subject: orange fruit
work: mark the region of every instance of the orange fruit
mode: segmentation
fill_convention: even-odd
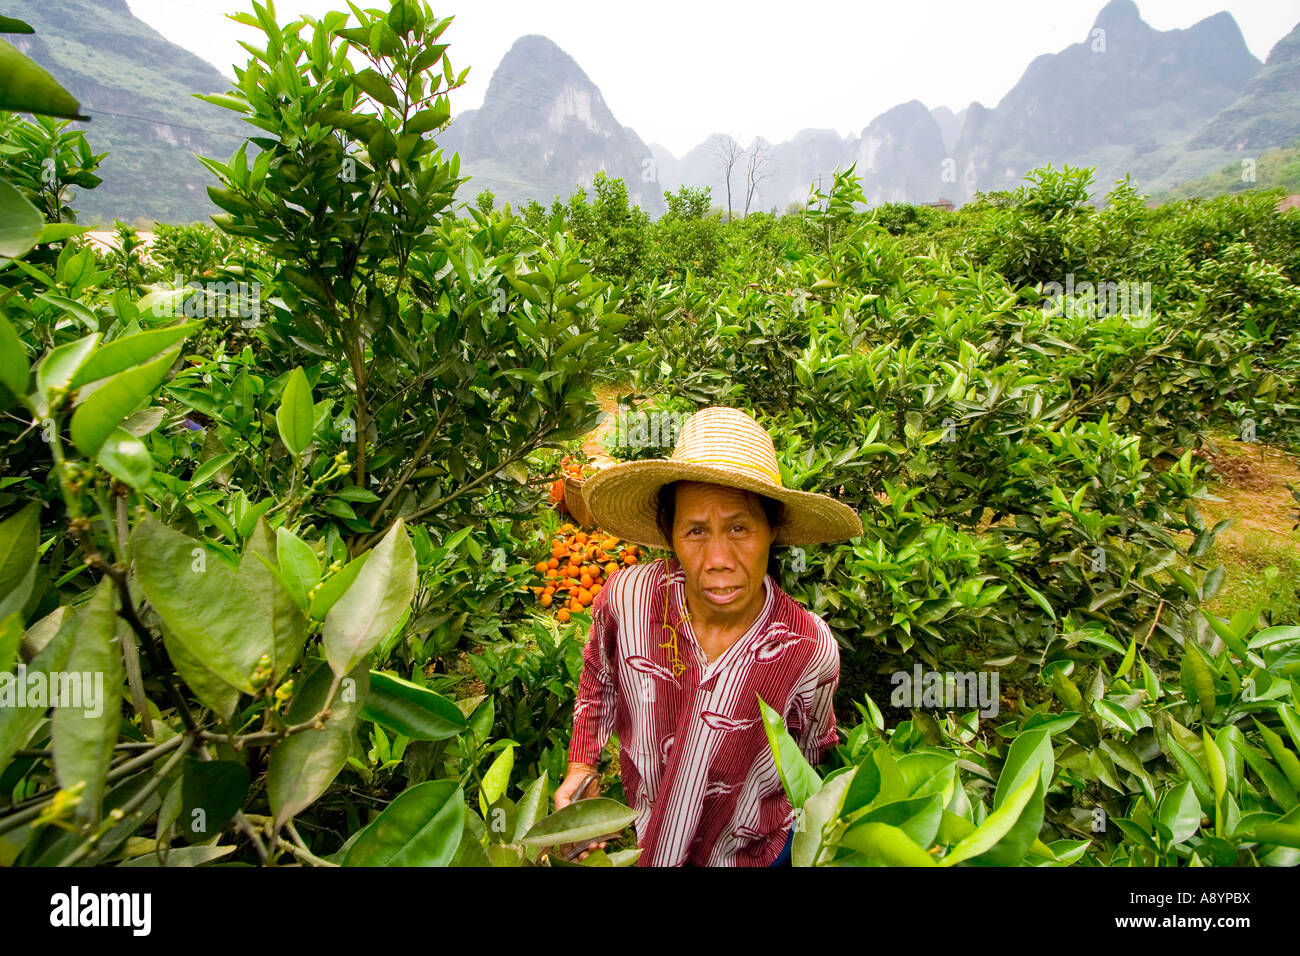
[[[558,570],[548,568],[548,569],[545,573],[545,577],[548,579],[554,579],[558,577]]]
[[[624,564],[629,566],[637,564],[637,557],[630,553],[623,556]]]
[[[557,614],[557,620],[561,623],[567,623],[570,619],[570,612],[565,609],[560,609]]]
[[[543,593],[540,599],[540,603],[545,607],[552,606],[553,598],[551,593]]]
[[[591,591],[593,598],[601,592],[603,588],[603,585],[599,583],[595,583],[592,588]]]
[[[555,569],[559,567],[559,562],[557,558],[553,557],[546,562],[545,563],[545,568],[550,569]]]
[[[548,567],[549,566],[547,562],[543,561],[538,563],[534,569],[540,574],[544,574]]]
[[[592,603],[593,597],[592,593],[585,587],[579,591],[578,598],[579,603],[584,607],[589,605]]]
[[[618,566],[615,562],[611,562],[607,563],[604,568],[606,575],[612,575],[618,570]]]
[[[588,589],[593,585],[594,581],[590,574],[583,574],[580,580],[580,583],[584,589]]]

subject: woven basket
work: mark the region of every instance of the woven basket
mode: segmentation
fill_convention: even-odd
[[[564,501],[565,507],[577,525],[584,527],[593,527],[593,521],[591,513],[588,508],[582,491],[585,479],[581,478],[568,477],[564,478]]]

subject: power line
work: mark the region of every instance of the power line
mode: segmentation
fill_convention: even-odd
[[[82,106],[83,111],[88,114],[95,115],[110,116],[174,128],[204,133],[215,136],[236,137],[237,134],[226,131],[219,131],[173,123],[161,119],[144,117],[104,110],[94,109]]]

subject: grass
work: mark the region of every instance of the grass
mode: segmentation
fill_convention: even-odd
[[[1239,538],[1224,545],[1217,545],[1206,554],[1208,559],[1222,564],[1225,570],[1224,581],[1218,593],[1206,605],[1206,609],[1222,617],[1230,617],[1236,612],[1256,604],[1263,605],[1263,624],[1288,624],[1300,622],[1300,532],[1293,532],[1287,537],[1253,528]]]
[[[1205,608],[1223,618],[1255,605],[1262,606],[1262,624],[1288,624],[1300,622],[1300,531],[1293,529],[1297,508],[1289,489],[1300,485],[1300,467],[1293,456],[1279,449],[1245,443],[1215,435],[1218,453],[1212,456],[1215,474],[1209,491],[1220,501],[1204,502],[1199,509],[1208,524],[1230,517],[1234,522],[1217,536],[1215,543],[1202,559],[1211,567],[1217,562],[1224,567],[1225,577],[1219,590]]]

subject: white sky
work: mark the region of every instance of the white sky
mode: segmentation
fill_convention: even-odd
[[[1007,93],[1033,58],[1084,40],[1105,0],[802,0],[794,4],[769,0],[662,0],[650,3],[602,0],[468,0],[455,9],[433,3],[435,15],[456,17],[442,37],[455,70],[471,67],[465,86],[452,94],[453,113],[480,106],[493,70],[519,35],[544,34],[572,56],[599,88],[618,121],[635,129],[645,142],[662,144],[679,157],[717,131],[729,133],[746,146],[756,134],[777,143],[808,127],[835,129],[841,135],[860,132],[876,115],[910,98],[959,110],[974,99],[992,107]],[[247,0],[127,0],[130,10],[169,39],[211,61],[228,76],[249,58],[238,39],[255,40],[258,32],[225,19],[222,13],[253,9]],[[1300,21],[1300,0],[1137,0],[1143,19],[1157,30],[1182,29],[1226,8],[1234,17],[1252,53],[1260,59]],[[302,13],[318,17],[333,9],[348,9],[344,0],[280,0],[275,6],[281,24]],[[358,6],[387,8],[387,3],[359,0]]]

